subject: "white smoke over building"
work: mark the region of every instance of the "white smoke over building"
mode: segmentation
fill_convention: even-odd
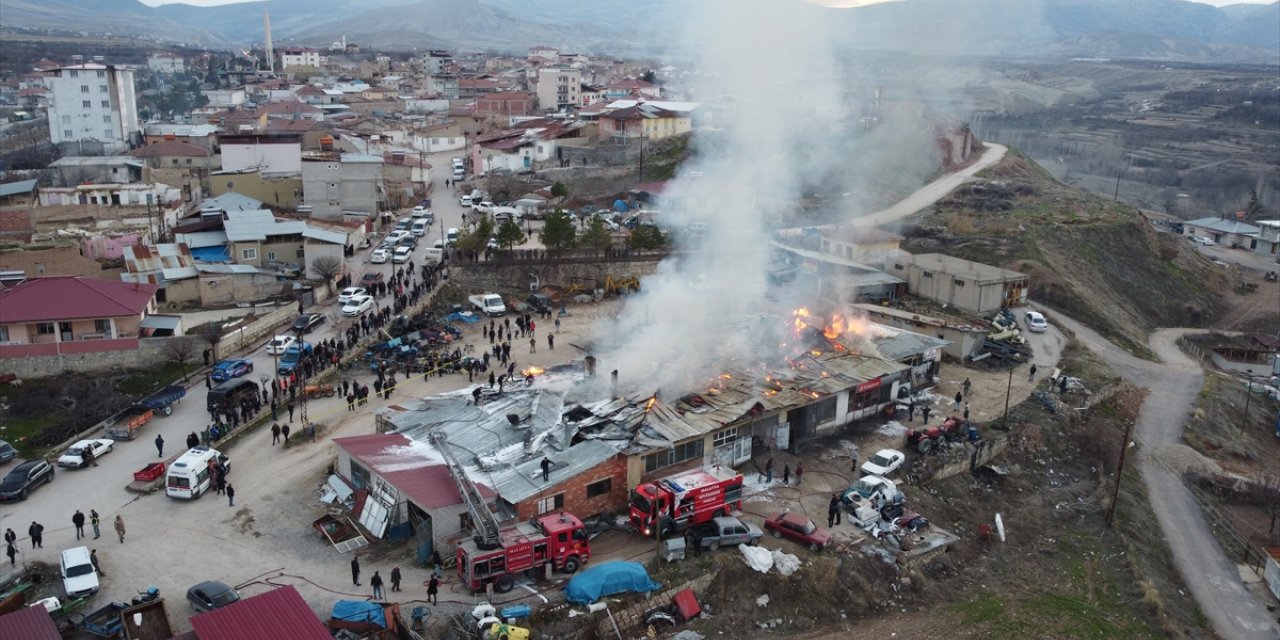
[[[695,193],[703,197],[683,199],[702,204],[675,211],[663,210],[660,223],[680,233],[696,221],[701,229],[698,249],[663,263],[656,274],[644,280],[644,292],[629,301],[614,325],[603,329],[595,342],[603,368],[620,370],[624,390],[638,385],[680,388],[697,379],[713,375],[729,360],[754,361],[780,354],[764,313],[784,317],[791,301],[771,301],[766,295],[772,221],[798,198],[806,175],[829,171],[831,159],[841,157],[829,147],[844,118],[831,33],[823,10],[803,4],[770,0],[694,3],[680,47],[694,59],[703,81],[698,93],[717,97],[723,108],[716,116],[717,133],[686,166],[664,194]]]

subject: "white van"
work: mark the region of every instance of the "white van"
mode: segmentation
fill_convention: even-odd
[[[451,246],[457,242],[459,235],[459,230],[456,228],[449,228],[446,233],[446,245]]]
[[[420,237],[424,236],[430,224],[429,220],[425,218],[419,218],[414,221],[410,228],[410,232],[415,236]]]
[[[430,248],[426,248],[424,258],[428,262],[433,262],[440,263],[443,259],[443,250],[440,248],[432,247]]]
[[[229,473],[230,461],[218,451],[203,445],[191,449],[169,466],[166,478],[166,495],[173,498],[188,499],[197,499],[212,486],[212,475],[209,470],[209,464],[211,460],[221,461],[225,468]]]

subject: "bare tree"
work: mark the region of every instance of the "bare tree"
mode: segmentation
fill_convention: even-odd
[[[324,256],[314,259],[311,263],[311,271],[320,279],[327,283],[331,283],[338,274],[342,272],[343,268],[343,261],[337,257],[331,256]]]
[[[183,380],[186,381],[187,377],[187,364],[194,358],[197,348],[197,341],[193,338],[183,336],[171,338],[167,340],[164,346],[165,353],[169,356],[170,360],[180,366],[182,372]]]

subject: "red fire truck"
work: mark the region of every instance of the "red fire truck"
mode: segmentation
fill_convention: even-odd
[[[495,592],[506,593],[515,586],[517,573],[533,570],[534,576],[544,571],[547,565],[566,573],[575,573],[590,557],[589,541],[583,522],[568,512],[544,515],[500,532],[496,545],[481,545],[471,538],[460,541],[457,550],[457,566],[460,579],[474,591],[481,591],[487,583],[493,583]]]
[[[732,469],[717,466],[707,469],[690,471],[670,476],[653,482],[640,484],[632,493],[630,505],[630,523],[645,536],[651,536],[656,529],[664,539],[693,526],[740,509],[743,496],[743,476]]]

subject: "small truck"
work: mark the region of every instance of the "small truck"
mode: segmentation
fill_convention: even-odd
[[[506,307],[500,295],[492,293],[485,293],[485,294],[469,296],[468,299],[473,308],[484,315],[494,317],[506,314]]]
[[[106,437],[119,441],[131,440],[135,438],[137,430],[149,422],[157,415],[168,416],[173,413],[173,405],[186,395],[185,387],[174,385],[164,388],[144,398],[137,403],[129,407],[113,418],[106,431]]]
[[[754,524],[744,523],[735,517],[726,516],[714,518],[704,524],[698,525],[690,529],[688,536],[692,538],[692,545],[698,548],[714,551],[723,546],[729,546],[743,544],[758,545],[764,534],[762,530]]]

